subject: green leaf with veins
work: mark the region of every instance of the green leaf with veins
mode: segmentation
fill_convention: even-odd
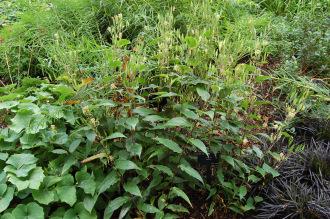
[[[33,219],[44,219],[44,213],[43,208],[36,203],[34,202],[32,202],[26,205],[21,204],[17,205],[15,209],[12,211],[12,215],[16,218]]]
[[[140,157],[142,152],[142,145],[138,143],[133,143],[129,141],[127,142],[126,143],[126,148],[129,153],[130,151],[131,156],[136,156]]]
[[[9,127],[9,128],[17,133],[21,132],[24,129],[29,126],[29,124],[33,116],[33,113],[29,110],[19,110],[16,114],[14,118],[12,119],[11,120],[12,124]]]
[[[211,97],[208,91],[205,90],[201,88],[197,88],[196,90],[198,94],[202,99],[203,101],[207,102],[210,98]]]
[[[109,173],[101,183],[99,188],[98,189],[98,194],[100,194],[104,192],[119,181],[119,179],[115,171],[111,171],[113,172]]]
[[[115,166],[116,168],[121,170],[125,170],[140,169],[135,163],[129,160],[126,160],[120,159],[115,161]]]
[[[182,150],[177,143],[169,139],[157,137],[157,138],[154,139],[159,142],[159,143],[163,145],[174,152],[178,153],[182,153]]]
[[[183,198],[192,208],[192,203],[191,203],[189,198],[184,191],[177,187],[172,187],[169,194],[169,198],[179,197]]]
[[[73,206],[76,202],[77,201],[76,190],[75,186],[57,186],[56,188],[56,192],[58,196],[61,201],[66,203],[70,205],[71,206]]]
[[[12,154],[6,162],[6,164],[9,164],[13,166],[17,169],[21,168],[23,165],[27,165],[36,163],[37,162],[37,158],[34,155],[30,154],[14,154],[13,156]]]
[[[18,177],[27,177],[30,171],[36,168],[36,164],[31,164],[27,165],[24,165],[18,169],[17,170],[14,166],[8,165],[4,168],[4,171],[8,173],[12,173],[16,175]]]
[[[33,198],[41,204],[47,205],[52,202],[55,201],[55,192],[52,190],[42,189],[38,189],[40,190],[33,190],[32,193]]]
[[[126,183],[125,183],[123,187],[125,191],[132,194],[136,196],[142,197],[141,192],[139,188],[136,183],[135,183],[131,181]]]
[[[6,210],[9,206],[14,196],[14,188],[10,187],[9,186],[8,188],[6,184],[1,184],[0,187],[0,213]]]
[[[204,184],[203,180],[201,176],[196,170],[191,167],[184,164],[180,164],[182,165],[179,165],[179,167],[182,171],[186,173],[192,177],[200,181],[200,182]]]
[[[113,200],[110,201],[107,206],[104,212],[104,218],[111,218],[112,214],[113,216],[114,211],[118,209],[130,200],[130,198],[126,196],[120,196],[122,197],[118,197]]]
[[[29,124],[26,128],[25,130],[27,134],[35,134],[39,132],[41,130],[45,129],[47,127],[47,123],[48,121],[44,115],[38,114],[32,116]]]
[[[188,120],[182,117],[176,117],[174,118],[173,118],[166,122],[164,126],[169,128],[178,127],[191,127],[191,125],[188,121]]]
[[[162,165],[150,165],[149,167],[154,169],[158,169],[157,170],[166,174],[171,177],[175,176],[174,175],[172,171],[169,167]]]
[[[203,142],[201,140],[197,139],[190,138],[189,141],[192,145],[196,147],[208,156],[209,156],[207,149],[207,148]]]

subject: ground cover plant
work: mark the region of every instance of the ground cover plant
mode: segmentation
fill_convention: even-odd
[[[167,1],[129,0],[125,1],[105,0],[33,0],[0,1],[1,20],[0,40],[0,218],[232,218],[243,217],[280,218],[324,218],[328,217],[329,181],[328,176],[329,126],[329,5],[326,1],[202,0]]]

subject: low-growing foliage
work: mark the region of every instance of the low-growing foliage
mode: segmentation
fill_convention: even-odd
[[[268,185],[264,191],[265,202],[258,209],[259,213],[257,217],[262,218],[327,218],[330,216],[330,195],[329,178],[330,174],[329,163],[330,155],[328,142],[316,142],[312,140],[305,150],[301,152],[293,154],[286,160],[281,165],[279,169],[281,176],[275,179]]]
[[[229,111],[222,111],[219,103],[211,101],[208,105],[192,105],[185,103],[176,103],[175,99],[167,92],[160,92],[160,98],[168,98],[168,102],[161,111],[150,105],[145,96],[138,95],[138,90],[128,89],[124,87],[115,89],[108,93],[109,99],[87,97],[91,92],[86,91],[87,85],[77,91],[64,84],[54,85],[33,80],[26,79],[23,88],[11,86],[2,88],[2,95],[1,111],[7,114],[8,126],[1,131],[1,144],[2,188],[6,198],[2,200],[1,210],[7,217],[14,216],[24,208],[28,209],[24,216],[32,216],[37,212],[44,216],[53,218],[75,216],[93,218],[103,215],[106,219],[114,215],[122,219],[127,215],[135,216],[150,214],[157,218],[166,218],[187,213],[193,206],[188,191],[201,189],[208,193],[210,202],[221,204],[223,208],[229,208],[236,212],[241,213],[254,209],[255,203],[260,202],[260,197],[249,196],[250,183],[262,180],[266,176],[278,176],[277,172],[261,159],[260,166],[246,165],[241,158],[245,156],[256,156],[255,152],[244,149],[242,142],[243,125],[239,118]],[[216,158],[215,175],[209,176],[202,173],[205,168],[197,162],[201,153],[206,158],[212,154]],[[203,102],[213,98],[206,90],[197,87],[196,95]],[[85,97],[76,99],[80,94]],[[15,207],[16,202],[22,203]]]

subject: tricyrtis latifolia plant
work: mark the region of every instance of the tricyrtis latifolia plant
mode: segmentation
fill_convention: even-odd
[[[156,218],[178,217],[195,206],[186,191],[202,191],[209,194],[210,215],[216,203],[239,213],[254,209],[254,204],[262,200],[261,197],[253,197],[248,195],[250,184],[261,180],[269,175],[278,176],[277,172],[260,158],[260,166],[246,165],[240,157],[260,155],[260,151],[242,149],[243,124],[233,111],[221,109],[204,86],[194,89],[202,104],[176,103],[177,99],[165,91],[157,93],[156,98],[167,98],[167,103],[161,109],[149,103],[146,96],[139,96],[140,90],[117,88],[108,94],[107,98],[88,98],[89,94],[79,99],[80,93],[66,85],[39,84],[25,89],[9,86],[2,89],[3,97],[0,106],[1,111],[7,113],[10,119],[6,128],[1,129],[0,139],[1,143],[1,194],[5,197],[0,200],[0,211],[8,217],[33,217],[37,214],[36,218],[78,217],[85,218],[123,218],[128,215],[135,216],[151,214]],[[201,153],[206,158],[211,156],[215,158],[214,173],[202,174],[204,166],[197,162]]]

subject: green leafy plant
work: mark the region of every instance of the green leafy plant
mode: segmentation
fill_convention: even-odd
[[[25,89],[11,87],[5,87],[3,98],[8,97],[0,105],[1,110],[8,112],[8,126],[1,130],[1,140],[2,192],[6,198],[2,200],[2,212],[6,215],[17,215],[23,212],[34,214],[34,210],[47,217],[73,216],[95,218],[102,215],[106,218],[114,216],[124,218],[126,214],[133,216],[151,214],[158,218],[187,213],[194,204],[187,191],[201,189],[208,193],[210,202],[216,203],[224,199],[226,204],[222,206],[240,213],[254,209],[254,205],[259,199],[248,195],[250,180],[257,182],[268,175],[277,176],[277,172],[264,162],[262,166],[249,166],[243,162],[243,156],[255,156],[253,152],[240,148],[242,123],[235,116],[216,109],[218,103],[212,102],[207,108],[186,104],[177,104],[174,97],[168,97],[168,102],[161,111],[149,105],[145,96],[138,96],[139,90],[133,91],[123,87],[108,94],[109,99],[96,98],[71,100],[80,95],[91,95],[92,89],[86,93],[86,89],[75,90],[64,84],[53,85],[37,81],[25,80],[25,85],[34,85]],[[197,158],[200,154],[217,156],[216,174],[210,176],[203,174],[204,167],[198,163]],[[192,90],[203,102],[213,98],[206,90],[197,87]],[[21,199],[22,204],[13,209],[16,199]],[[58,203],[62,203],[60,207],[53,209]],[[11,96],[12,92],[18,95]]]

